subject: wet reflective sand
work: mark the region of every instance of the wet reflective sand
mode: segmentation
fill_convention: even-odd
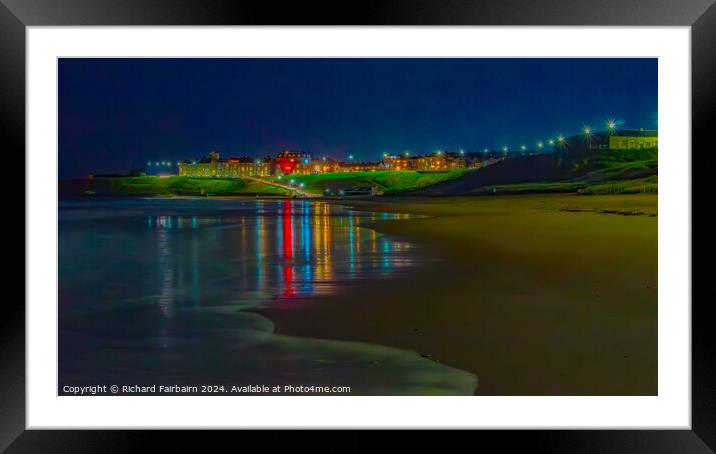
[[[86,199],[61,201],[59,231],[60,387],[64,384],[237,384],[351,386],[351,394],[472,394],[477,382],[473,375],[430,361],[413,352],[373,345],[274,335],[271,321],[248,310],[255,308],[287,308],[309,304],[313,297],[332,297],[340,305],[342,296],[359,287],[375,286],[376,290],[430,262],[429,257],[413,245],[359,226],[363,223],[407,216],[402,214],[357,212],[324,202],[280,200],[185,199]]]

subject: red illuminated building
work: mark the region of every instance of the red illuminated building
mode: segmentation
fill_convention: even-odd
[[[286,175],[296,173],[303,173],[301,169],[307,169],[310,162],[310,156],[305,152],[301,151],[283,150],[276,158],[276,169],[277,173]]]

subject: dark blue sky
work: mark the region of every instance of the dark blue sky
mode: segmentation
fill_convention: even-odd
[[[529,146],[558,133],[575,134],[586,124],[598,130],[609,116],[617,119],[627,128],[657,128],[657,59],[61,59],[59,65],[59,178],[83,177],[90,173],[123,173],[152,161],[174,161],[199,157],[214,149],[225,155],[266,156],[287,148],[306,150],[314,156],[329,155],[342,160],[350,153],[362,160],[380,160],[382,153],[409,150],[415,154],[442,149],[453,150]]]

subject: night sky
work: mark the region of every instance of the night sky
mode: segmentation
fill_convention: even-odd
[[[657,59],[61,59],[59,63],[59,175],[61,179],[83,177],[91,173],[126,173],[151,161],[173,161],[198,158],[215,149],[224,157],[245,155],[261,157],[287,149],[302,149],[314,156],[329,156],[343,160],[351,153],[356,160],[380,160],[384,152],[428,153],[437,150],[482,150],[533,144],[556,134],[575,135],[585,124],[600,130],[607,118],[616,118],[624,128],[657,128]]]

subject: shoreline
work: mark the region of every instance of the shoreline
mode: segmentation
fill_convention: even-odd
[[[476,395],[657,395],[657,196],[648,195],[582,196],[552,194],[484,197],[408,198],[337,201],[352,209],[379,212],[388,211],[419,215],[411,219],[378,221],[361,226],[423,245],[442,262],[434,267],[380,289],[360,289],[336,302],[318,298],[289,310],[264,308],[254,310],[274,322],[276,334],[370,343],[414,351],[429,359],[477,375],[479,382]]]

